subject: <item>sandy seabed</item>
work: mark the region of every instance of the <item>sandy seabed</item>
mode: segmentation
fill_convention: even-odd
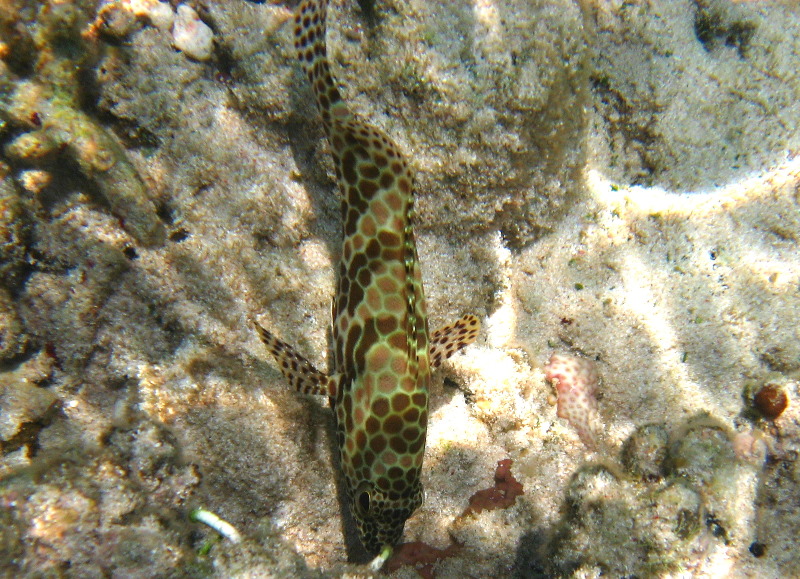
[[[800,489],[798,383],[800,372],[800,4],[790,1],[380,0],[332,3],[328,50],[348,104],[395,139],[417,175],[418,242],[432,328],[474,312],[485,326],[477,342],[447,362],[434,377],[424,474],[427,501],[406,524],[405,540],[459,548],[424,571],[439,577],[787,577],[799,575]],[[349,558],[362,559],[338,492],[328,403],[291,392],[248,323],[251,316],[326,368],[330,305],[341,225],[333,169],[310,92],[291,54],[290,3],[208,0],[192,3],[215,37],[210,58],[198,61],[173,48],[173,32],[156,0],[111,2],[0,0],[0,136],[4,153],[0,161],[0,570],[7,576],[144,577],[335,577],[367,573]],[[593,360],[597,373],[598,442],[591,449],[557,411],[544,368],[553,353]],[[470,495],[491,486],[497,462],[508,457],[525,493],[510,507],[463,516]],[[216,532],[188,519],[197,506],[214,512],[240,530],[242,543],[218,542],[205,552]],[[754,406],[754,395],[768,384],[787,394],[789,407],[773,421]],[[392,576],[418,577],[409,565]]]

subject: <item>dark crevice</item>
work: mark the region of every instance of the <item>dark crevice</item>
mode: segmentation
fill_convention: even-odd
[[[706,51],[711,53],[723,46],[734,48],[741,59],[746,58],[748,48],[756,30],[756,23],[745,19],[738,19],[730,13],[717,9],[712,5],[703,4],[699,5],[695,14],[694,25],[695,35]]]
[[[175,210],[166,203],[159,203],[156,208],[156,213],[159,219],[167,225],[172,225],[175,221]]]
[[[169,240],[173,242],[181,242],[187,239],[191,234],[185,229],[181,228],[173,232],[169,236]]]

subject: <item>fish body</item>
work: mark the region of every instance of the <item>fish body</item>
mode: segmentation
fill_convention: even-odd
[[[258,333],[288,379],[299,392],[329,395],[335,412],[337,441],[349,504],[364,547],[373,554],[399,543],[406,519],[422,504],[423,494],[420,476],[424,455],[428,409],[428,388],[432,369],[444,359],[476,339],[480,321],[471,314],[429,335],[422,279],[414,236],[413,181],[406,161],[390,137],[352,113],[342,99],[331,74],[326,52],[326,26],[327,0],[304,0],[297,9],[295,20],[295,48],[314,93],[329,142],[342,200],[343,237],[333,308],[333,371],[328,375],[317,370],[291,347],[257,324]]]

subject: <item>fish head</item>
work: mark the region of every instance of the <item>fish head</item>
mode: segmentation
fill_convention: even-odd
[[[350,502],[351,511],[357,527],[359,538],[367,551],[371,553],[381,552],[385,547],[393,547],[400,542],[406,521],[423,502],[423,492],[421,483],[417,480],[402,493],[386,492],[369,481],[364,481],[359,484],[352,496]]]

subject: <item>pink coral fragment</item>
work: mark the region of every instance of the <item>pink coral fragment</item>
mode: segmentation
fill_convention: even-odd
[[[553,354],[545,368],[545,374],[547,379],[552,382],[558,394],[557,411],[558,416],[566,419],[577,432],[581,440],[588,447],[594,449],[596,445],[596,439],[601,430],[601,423],[597,407],[596,392],[598,384],[598,377],[594,363],[587,359],[571,356]]]
[[[517,497],[524,494],[523,485],[517,481],[511,472],[512,459],[503,459],[498,462],[494,477],[495,485],[490,488],[478,491],[471,496],[467,507],[461,517],[488,510],[507,508],[514,504]],[[413,566],[418,575],[426,579],[434,579],[435,575],[434,568],[435,563],[442,559],[455,556],[463,546],[457,542],[453,543],[444,549],[436,548],[419,541],[401,544],[396,547],[392,556],[384,566],[384,571],[390,573],[404,566]]]

